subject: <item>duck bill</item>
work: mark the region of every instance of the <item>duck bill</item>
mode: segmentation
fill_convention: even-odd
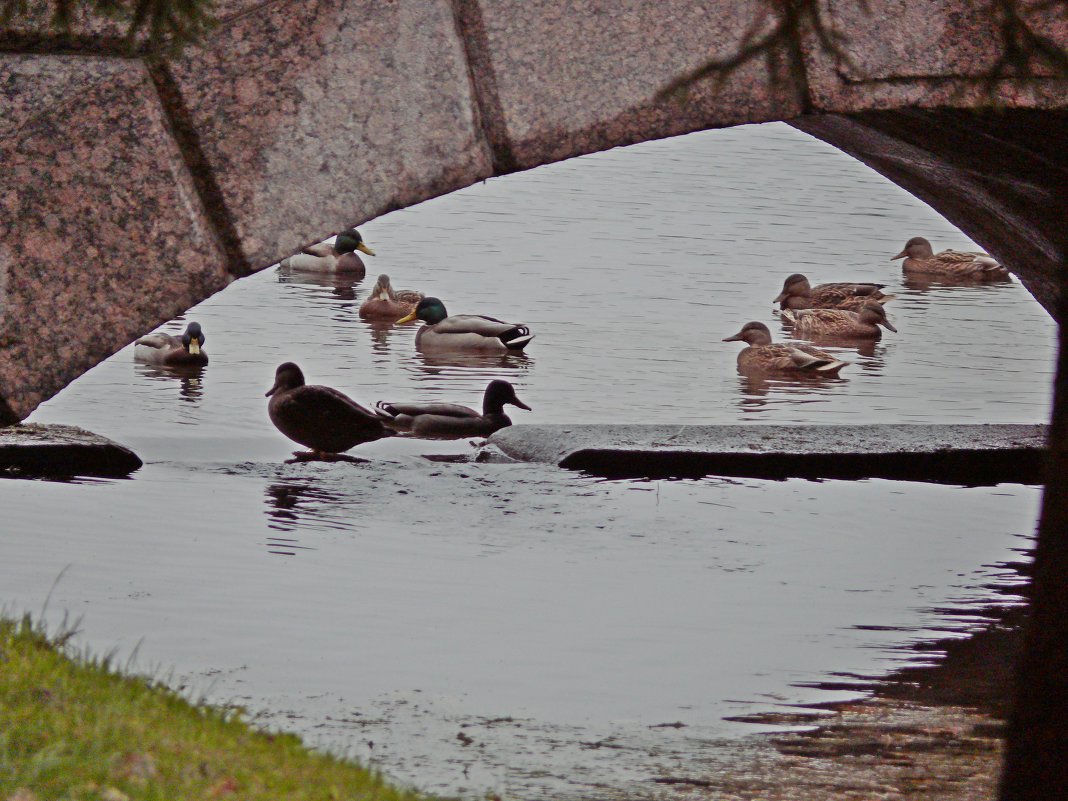
[[[519,408],[529,411],[532,411],[531,407],[530,407],[521,401],[516,397],[512,397],[511,403]]]
[[[773,301],[773,303],[780,303],[786,300],[788,296],[786,292],[784,291],[777,296]]]
[[[200,355],[201,351],[200,343],[198,339],[195,338],[190,341],[189,346],[189,353],[192,355]]]
[[[269,391],[265,393],[265,397],[270,397],[281,388],[278,382],[274,382],[276,383],[271,387]]]
[[[898,334],[898,329],[891,323],[887,320],[883,320],[881,323],[884,327],[893,332]]]
[[[415,310],[407,315],[396,321],[398,323],[405,323],[414,320],[417,316]]]
[[[904,250],[889,260],[893,261],[904,258],[907,256],[907,251]]]
[[[375,252],[362,242],[356,246],[356,249],[363,253],[372,256],[376,256]]]
[[[723,339],[722,341],[726,342],[739,341],[742,339],[740,334],[737,334]]]

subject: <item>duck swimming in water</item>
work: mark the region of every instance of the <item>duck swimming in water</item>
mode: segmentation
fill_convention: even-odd
[[[522,351],[534,337],[526,325],[509,323],[490,317],[475,315],[457,315],[449,316],[442,301],[435,297],[424,297],[414,311],[396,322],[403,323],[418,318],[426,323],[416,334],[416,348],[420,350],[467,350],[513,352]]]
[[[462,405],[447,403],[399,403],[379,401],[376,405],[376,410],[387,426],[398,431],[410,432],[418,436],[432,438],[461,438],[471,436],[487,436],[500,429],[511,425],[511,420],[503,411],[504,404],[510,404],[529,411],[530,407],[518,399],[512,384],[503,380],[495,379],[488,384],[484,394],[482,413]]]
[[[890,260],[904,259],[903,270],[908,274],[939,275],[970,278],[982,280],[1003,279],[1009,277],[1009,271],[994,258],[984,253],[947,250],[935,254],[929,241],[922,237],[912,237],[906,244],[904,249]]]
[[[807,345],[778,343],[773,343],[770,331],[765,324],[753,321],[744,325],[738,333],[722,341],[744,341],[749,346],[738,353],[737,365],[740,372],[762,372],[802,374],[818,376],[836,376],[841,369],[848,364],[827,353]]]
[[[782,318],[793,326],[795,334],[806,337],[853,338],[863,338],[876,339],[881,337],[880,325],[897,333],[897,329],[888,321],[884,307],[877,302],[871,301],[857,312],[839,309],[827,309],[783,310]]]
[[[315,452],[316,456],[329,459],[331,454],[337,454],[350,449],[357,445],[393,435],[393,431],[385,427],[377,415],[336,389],[319,385],[307,385],[302,371],[295,363],[285,362],[277,368],[274,386],[265,395],[270,398],[268,412],[271,421],[282,434]]]
[[[393,290],[389,275],[381,274],[367,299],[360,305],[359,316],[364,319],[394,322],[412,313],[424,297],[423,293],[410,290]]]
[[[190,321],[180,338],[164,333],[154,333],[136,340],[134,352],[135,360],[151,364],[169,366],[189,366],[206,365],[209,357],[203,349],[206,338],[199,323]]]
[[[304,248],[301,252],[282,260],[279,266],[284,270],[327,273],[344,273],[348,276],[362,278],[366,273],[366,268],[361,258],[355,254],[356,250],[371,256],[376,255],[364,242],[359,232],[354,228],[349,228],[336,235],[334,244],[320,243]]]
[[[786,279],[781,293],[774,299],[773,303],[778,303],[781,309],[842,308],[857,311],[870,300],[885,304],[896,296],[885,294],[881,291],[886,285],[875,283],[849,283],[843,282],[823,284],[812,287],[808,279],[802,274],[793,274]]]

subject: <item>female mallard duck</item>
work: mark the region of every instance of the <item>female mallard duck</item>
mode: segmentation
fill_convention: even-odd
[[[153,333],[135,341],[134,360],[152,364],[171,366],[193,366],[208,364],[208,357],[203,348],[206,338],[199,323],[190,321],[181,337],[177,337],[163,333]]]
[[[423,293],[410,290],[394,290],[391,285],[389,275],[383,274],[378,277],[377,282],[368,298],[364,301],[359,310],[359,316],[364,319],[378,320],[394,322],[412,313],[418,304],[424,297]]]
[[[823,284],[812,287],[806,277],[801,274],[793,274],[786,279],[781,293],[774,299],[773,303],[779,303],[781,309],[839,308],[857,311],[869,300],[874,300],[881,304],[892,300],[895,296],[885,294],[881,291],[886,285],[874,283],[847,283],[843,282]]]
[[[366,268],[362,260],[354,251],[359,251],[371,256],[376,255],[363,241],[359,232],[354,227],[343,231],[336,236],[334,244],[320,243],[304,248],[301,253],[296,254],[281,261],[280,265],[282,269],[312,272],[343,272],[352,277],[362,278],[366,273]]]
[[[808,337],[855,338],[881,338],[880,325],[892,331],[897,332],[896,328],[888,321],[884,307],[877,302],[871,301],[858,312],[839,309],[828,309],[784,310],[782,314],[784,320],[794,326],[794,333]]]
[[[935,254],[929,241],[922,237],[912,237],[906,244],[904,249],[890,260],[904,259],[903,270],[907,273],[971,278],[984,280],[1008,278],[1010,272],[996,260],[985,253],[964,252],[945,250]]]
[[[379,401],[376,405],[376,410],[387,426],[398,431],[408,431],[422,437],[439,438],[461,438],[471,436],[486,436],[504,427],[511,425],[511,420],[503,411],[504,404],[510,404],[529,411],[530,407],[519,400],[511,383],[498,379],[490,382],[484,393],[482,413],[461,405],[446,403],[396,403]]]
[[[348,450],[357,445],[393,435],[393,431],[385,427],[378,416],[336,389],[318,385],[306,385],[303,373],[295,363],[287,362],[277,368],[274,386],[265,394],[270,398],[268,412],[271,421],[281,433],[300,444],[311,449],[322,458]]]
[[[449,316],[442,301],[434,296],[421,299],[414,311],[396,322],[403,323],[417,318],[427,323],[416,333],[416,347],[420,350],[453,350],[506,351],[520,352],[534,337],[526,325],[509,323],[494,318],[475,315],[459,315]]]
[[[807,345],[773,344],[769,328],[762,323],[754,321],[748,323],[736,334],[722,341],[744,341],[749,346],[738,353],[737,365],[740,372],[782,372],[826,376],[834,376],[849,363],[837,359],[832,355]]]

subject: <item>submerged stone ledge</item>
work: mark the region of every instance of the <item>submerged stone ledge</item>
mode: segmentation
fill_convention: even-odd
[[[918,425],[906,424],[860,425],[635,425],[581,424],[577,425],[517,425],[498,431],[488,440],[512,459],[555,464],[608,477],[694,477],[712,475],[780,479],[795,477],[847,479],[878,478],[970,485],[988,485],[1006,482],[1034,484],[1042,482],[1048,427],[1044,425],[992,424]]]
[[[94,477],[124,477],[141,467],[143,462],[133,451],[104,437],[74,426],[58,425],[22,424],[0,428],[0,476],[57,477],[87,476]]]

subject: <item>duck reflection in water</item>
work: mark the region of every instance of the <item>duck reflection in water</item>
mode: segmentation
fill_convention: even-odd
[[[331,527],[329,516],[324,513],[326,509],[336,506],[340,501],[340,497],[315,486],[299,481],[280,481],[267,486],[265,492],[266,513],[270,529],[285,534],[290,534],[302,529],[313,529],[319,527]],[[297,550],[314,550],[312,546],[302,545],[297,537],[267,536],[268,552],[280,555],[295,555]]]
[[[344,308],[348,308],[351,302],[356,300],[358,294],[356,288],[362,282],[362,277],[343,273],[329,273],[305,271],[294,268],[285,269],[279,266],[278,273],[278,283],[297,285],[315,288],[325,288],[331,290],[331,295],[338,300],[345,301]],[[324,294],[316,291],[316,295]]]
[[[193,404],[198,405],[204,391],[203,378],[205,365],[180,365],[168,366],[143,364],[137,363],[134,368],[138,374],[149,379],[167,382],[177,380],[179,384],[179,396],[182,401]]]

